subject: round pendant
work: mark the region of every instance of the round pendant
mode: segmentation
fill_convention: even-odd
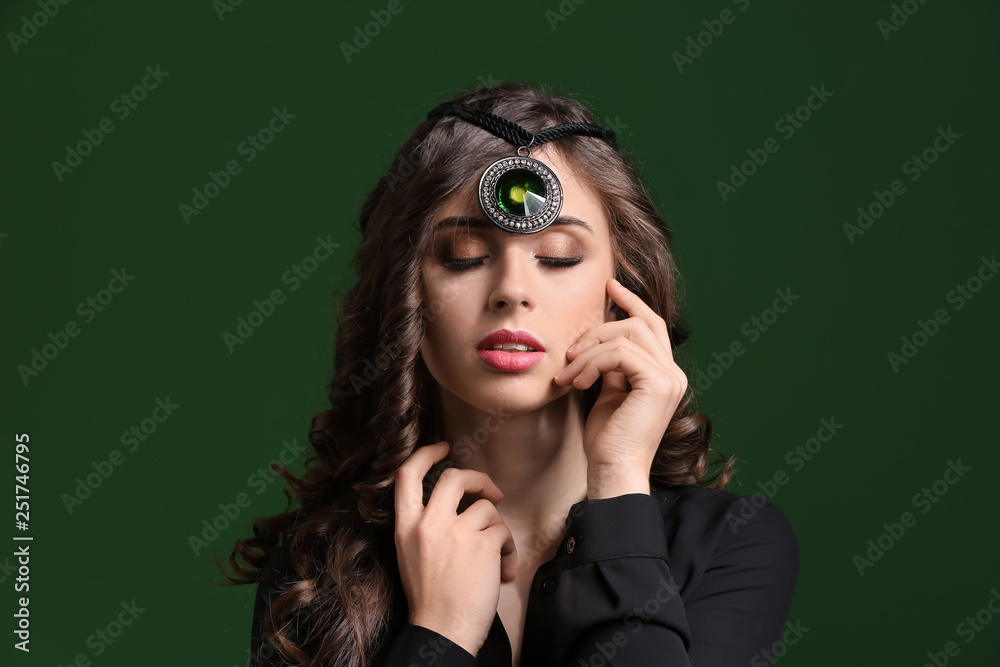
[[[558,217],[562,206],[562,189],[558,177],[543,163],[530,157],[510,156],[496,161],[488,167],[481,178],[479,186],[479,203],[486,216],[499,227],[507,231],[517,233],[533,233],[542,230]]]

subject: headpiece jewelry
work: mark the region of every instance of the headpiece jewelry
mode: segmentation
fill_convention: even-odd
[[[488,166],[481,177],[478,189],[479,203],[486,217],[500,228],[513,233],[535,233],[545,228],[559,216],[563,202],[562,187],[554,172],[545,164],[531,156],[531,147],[568,135],[580,135],[601,138],[616,148],[616,134],[595,124],[574,122],[554,126],[536,133],[531,133],[516,123],[492,113],[480,110],[458,102],[444,102],[428,113],[428,118],[452,115],[477,125],[517,147],[516,155],[502,158]]]

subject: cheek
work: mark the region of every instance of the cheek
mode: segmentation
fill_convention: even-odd
[[[443,325],[441,317],[425,312],[425,326],[423,336],[419,350],[424,364],[432,376],[440,383],[443,379],[441,375],[443,369],[447,369],[450,365],[446,357],[447,349],[444,339],[444,333],[447,329]]]
[[[578,287],[565,295],[565,305],[564,320],[570,327],[570,337],[578,337],[593,327],[615,318],[610,312],[610,308],[613,303],[606,289],[606,278],[596,277],[589,277],[579,282]]]
[[[460,276],[449,275],[442,270],[435,270],[424,274],[426,278],[423,284],[423,310],[426,316],[436,318],[449,317],[449,313],[460,312],[464,304],[468,303],[476,287],[475,283]]]
[[[425,323],[424,340],[421,347],[422,351],[433,352],[434,356],[439,358],[453,348],[460,334],[469,330],[470,324],[467,320],[472,311],[469,301],[469,296],[456,286],[455,281],[434,281],[424,285],[424,300],[422,308]]]
[[[425,355],[425,359],[428,354],[437,360],[443,347],[444,333],[447,329],[447,313],[445,309],[441,308],[442,302],[438,301],[429,301],[425,306],[423,315],[424,319],[424,329],[423,340],[421,344],[421,350]]]
[[[422,309],[423,315],[428,324],[427,329],[428,333],[437,328],[438,324],[443,317],[447,317],[450,303],[454,301],[454,291],[450,289],[448,283],[432,273],[422,284]]]

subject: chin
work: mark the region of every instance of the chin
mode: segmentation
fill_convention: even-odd
[[[455,394],[460,398],[478,409],[495,414],[512,415],[528,413],[543,407],[571,392],[574,387],[560,387],[550,380],[547,384],[552,386],[543,386],[543,382],[533,383],[522,377],[519,381],[494,384],[488,381],[478,385],[471,395]]]

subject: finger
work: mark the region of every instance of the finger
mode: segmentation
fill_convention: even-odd
[[[464,525],[471,530],[483,530],[493,524],[499,515],[499,511],[491,500],[483,498],[477,500],[469,505],[459,516],[457,520],[460,525]]]
[[[514,580],[517,575],[517,549],[511,532],[507,526],[502,521],[490,526],[484,532],[490,535],[493,540],[498,543],[503,543],[500,547],[500,569],[501,581],[505,582]]]
[[[399,468],[394,477],[395,489],[394,493],[395,511],[398,523],[411,523],[418,518],[424,509],[423,500],[423,480],[427,473],[434,463],[442,459],[450,449],[447,442],[443,441],[418,447]]]
[[[512,580],[516,575],[517,553],[512,534],[504,522],[499,512],[493,503],[485,499],[480,499],[475,502],[459,516],[458,521],[463,526],[471,530],[483,531],[489,535],[499,544],[501,559],[501,576],[504,581]]]
[[[636,317],[645,322],[650,329],[660,340],[665,349],[672,355],[672,348],[667,325],[663,318],[650,308],[640,297],[613,278],[608,281],[608,292],[615,302],[633,317]]]
[[[508,537],[501,549],[501,581],[511,581],[515,579],[517,575],[517,564],[518,560],[517,553],[517,549],[512,535],[508,528],[507,533]]]
[[[628,389],[628,383],[627,376],[623,371],[615,370],[603,375],[602,386],[610,390],[622,393],[627,393]]]
[[[581,358],[574,361],[565,376],[560,376],[558,380],[560,384],[572,383],[577,388],[584,389],[592,385],[601,375],[617,370],[624,372],[633,390],[648,390],[664,394],[683,393],[682,384],[686,388],[686,378],[679,368],[674,371],[663,369],[651,363],[641,350],[625,339],[618,344],[607,343],[588,351],[588,359]],[[579,362],[581,366],[571,367]]]
[[[669,347],[665,348],[662,341],[648,326],[643,320],[636,318],[629,319],[611,322],[593,327],[580,336],[571,350],[567,350],[567,357],[572,360],[591,347],[618,337],[628,338],[652,354],[663,367],[673,360]]]
[[[646,361],[646,365],[665,372],[664,366],[657,360],[653,358],[649,352],[628,338],[622,337],[617,337],[611,340],[598,344],[580,353],[554,380],[559,384],[565,386],[571,383],[578,387],[584,386],[573,381],[597,358],[620,347],[631,351]],[[635,386],[630,373],[629,380]],[[587,385],[592,384],[596,376]],[[614,370],[613,366],[607,370]],[[668,365],[673,365],[672,360]]]
[[[501,502],[503,495],[501,491],[485,472],[468,469],[446,468],[438,479],[432,491],[426,507],[426,512],[432,514],[440,516],[448,515],[455,516],[460,502],[465,494],[481,494],[484,498],[493,502]]]

